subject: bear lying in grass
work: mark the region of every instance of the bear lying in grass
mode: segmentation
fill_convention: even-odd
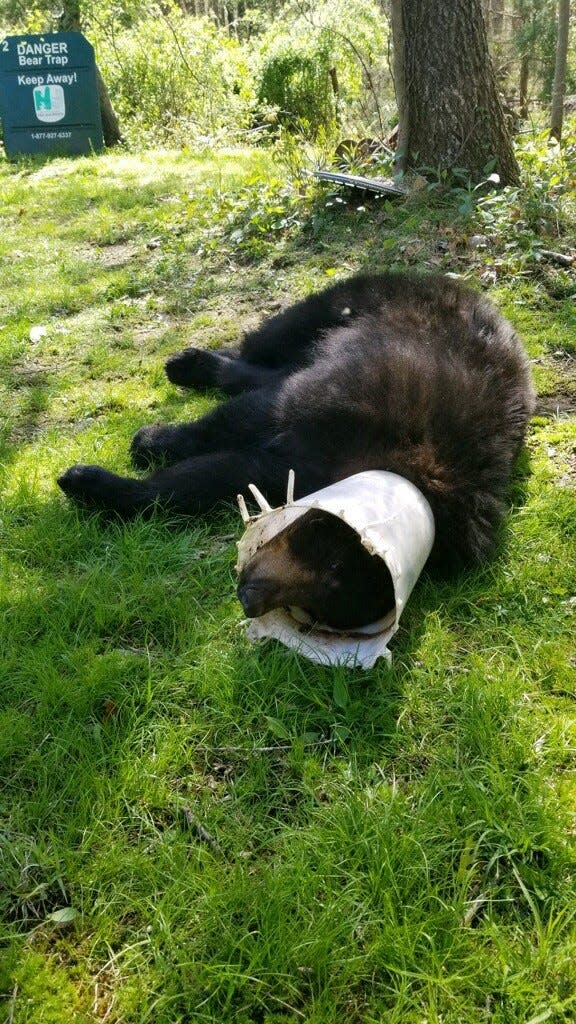
[[[534,403],[527,358],[513,329],[486,298],[450,278],[393,272],[353,277],[295,304],[246,335],[238,352],[188,349],[168,360],[165,372],[174,384],[199,389],[218,388],[231,398],[192,424],[144,426],[133,438],[132,457],[137,468],[162,466],[143,479],[122,477],[97,466],[74,465],[58,481],[65,494],[84,505],[129,518],[159,506],[179,515],[198,516],[256,484],[274,506],[283,502],[289,468],[295,469],[297,498],[364,470],[383,469],[398,473],[416,485],[429,501],[435,518],[436,536],[429,564],[446,570],[483,561],[491,552],[511,473]],[[296,544],[294,551],[287,545],[286,588],[290,585],[290,557],[319,577],[333,565],[351,564],[346,558],[330,556],[330,545]],[[372,604],[369,583],[357,603]],[[320,565],[321,551],[328,551],[327,565]],[[274,599],[287,605],[286,594],[279,592]],[[349,543],[335,536],[334,548]],[[320,604],[329,611],[329,596]]]

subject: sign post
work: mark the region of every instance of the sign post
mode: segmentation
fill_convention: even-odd
[[[6,152],[10,158],[23,154],[86,155],[104,148],[93,48],[81,33],[64,32],[41,35],[8,36],[0,42],[0,108]]]

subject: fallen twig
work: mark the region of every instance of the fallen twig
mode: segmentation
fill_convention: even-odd
[[[8,1010],[8,1014],[6,1020],[6,1024],[13,1024],[14,1016],[16,1005],[16,1001],[18,993],[18,986],[17,982],[14,986],[10,999],[10,1002]]]
[[[486,902],[486,896],[481,894],[473,900],[464,915],[463,914],[462,923],[463,927],[470,927],[474,919]]]
[[[573,265],[576,259],[576,255],[572,255],[556,252],[551,250],[541,249],[538,254],[544,259],[564,267],[568,267]]]
[[[190,808],[186,805],[181,805],[181,811],[185,818],[188,825],[193,833],[216,854],[220,856],[224,855],[223,851],[217,842],[205,828],[195,818]]]

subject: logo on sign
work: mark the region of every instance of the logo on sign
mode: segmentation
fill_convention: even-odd
[[[63,119],[65,115],[65,101],[63,88],[59,85],[44,85],[35,87],[33,91],[34,103],[35,111],[37,119],[43,122],[51,123],[59,121]]]

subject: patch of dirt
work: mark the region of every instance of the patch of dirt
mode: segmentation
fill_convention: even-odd
[[[48,386],[49,380],[50,368],[33,360],[29,360],[11,368],[10,373],[10,381],[12,389],[17,389],[25,387],[39,387]]]
[[[66,177],[74,173],[77,169],[76,162],[72,160],[64,160],[52,161],[30,174],[30,181],[39,181],[54,178]]]
[[[576,358],[568,353],[558,351],[550,357],[543,357],[534,361],[552,369],[557,379],[557,384],[554,390],[537,397],[536,414],[541,416],[562,419],[576,415]]]
[[[564,487],[576,487],[576,446],[562,443],[557,445],[547,445],[546,451],[550,460],[559,474],[558,481],[559,486]]]
[[[568,487],[576,487],[576,450],[575,450],[565,455],[565,461],[567,465],[566,471],[561,478],[559,482],[561,486]]]
[[[99,262],[103,267],[110,268],[118,268],[124,266],[137,256],[139,251],[137,246],[132,243],[117,242],[119,243],[113,243],[105,247],[96,249],[96,254]]]
[[[148,343],[152,341],[161,339],[168,329],[171,327],[170,318],[163,314],[159,314],[155,318],[156,322],[149,322],[134,329],[133,334],[133,342],[136,347],[144,346]]]
[[[560,388],[549,394],[538,396],[537,400],[535,413],[540,416],[558,418],[567,418],[576,415],[576,390]]]

